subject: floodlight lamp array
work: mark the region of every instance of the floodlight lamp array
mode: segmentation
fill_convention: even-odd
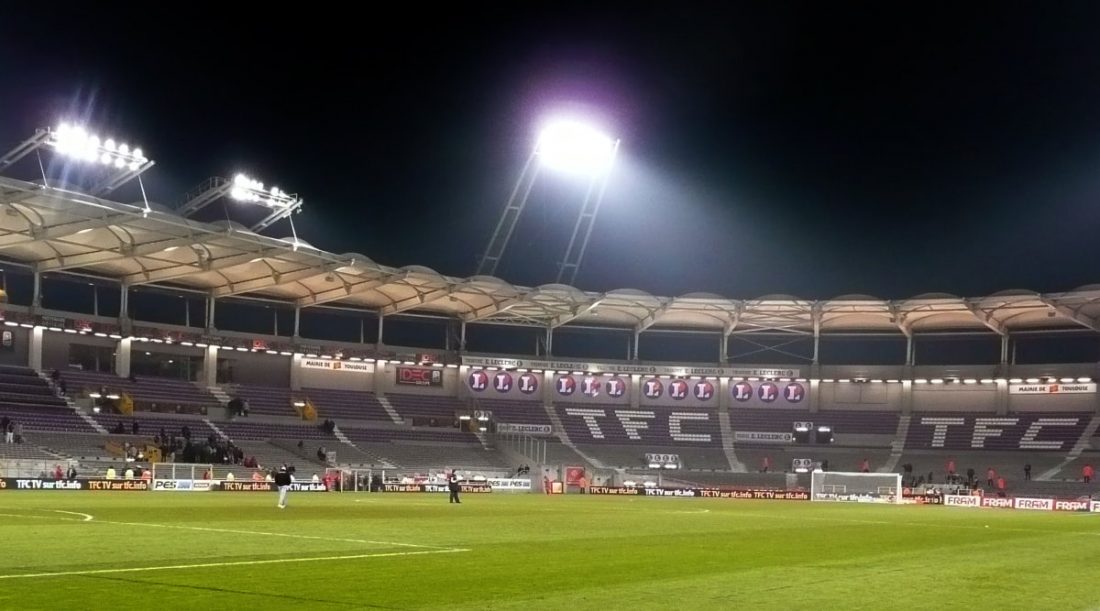
[[[233,179],[229,194],[232,199],[240,201],[258,204],[273,208],[290,208],[299,203],[298,197],[289,194],[277,187],[266,188],[262,182],[242,174],[237,174]]]
[[[111,138],[101,139],[98,135],[91,133],[82,126],[63,122],[55,129],[49,131],[46,143],[58,153],[73,159],[90,163],[97,163],[106,167],[111,167],[121,170],[137,171],[149,161],[140,147],[132,147],[126,143],[120,143]]]

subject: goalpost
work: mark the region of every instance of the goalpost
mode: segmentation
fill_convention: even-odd
[[[212,479],[214,479],[213,464],[181,463],[152,463],[152,470],[151,479],[156,480],[202,480],[205,474],[209,469]]]
[[[887,503],[902,504],[902,474],[890,473],[828,472],[813,471],[811,481],[811,501],[822,501]]]

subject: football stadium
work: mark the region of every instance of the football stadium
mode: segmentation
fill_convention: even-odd
[[[133,134],[83,100],[86,112],[58,113],[0,149],[0,609],[581,609],[1099,609],[1100,598],[1100,285],[1075,282],[1053,292],[1017,289],[938,292],[958,279],[930,262],[907,299],[855,294],[800,299],[821,289],[792,272],[788,294],[728,297],[704,288],[662,292],[612,286],[577,272],[602,257],[625,269],[639,224],[609,228],[596,217],[638,172],[642,139],[575,112],[540,118],[525,159],[497,163],[510,173],[475,266],[410,260],[390,265],[404,238],[363,243],[365,252],[343,252],[347,235],[309,225],[313,203],[275,177],[225,166],[191,188],[180,188],[173,164],[222,164],[260,150],[271,168],[310,162],[262,142],[207,154],[140,133],[174,121],[177,108],[135,118]],[[949,221],[903,212],[929,245],[899,244],[878,262],[861,256],[862,220],[822,223],[775,209],[757,219],[746,213],[737,240],[749,243],[781,224],[828,235],[833,251],[853,250],[838,278],[856,278],[882,268],[915,269],[934,258]],[[404,228],[414,241],[432,242],[436,226],[453,224],[454,243],[483,242],[441,211],[391,203],[327,209],[343,225],[369,224],[381,212],[422,217]],[[688,271],[722,259],[702,237],[647,272],[655,286],[694,286]],[[1006,267],[1028,274],[1027,259],[1071,244],[1038,243],[1011,255],[977,238],[967,269]],[[533,284],[505,262],[551,249],[557,275]],[[549,185],[567,220],[552,240],[538,209]],[[708,223],[701,209],[686,202],[657,219],[663,225]],[[399,173],[371,143],[363,143],[363,164]],[[31,113],[4,112],[0,135],[21,129]],[[750,264],[784,280],[784,264],[761,257]],[[325,170],[323,182],[355,182],[356,176]],[[1033,201],[1023,222],[1042,223]],[[1096,260],[1084,246],[1065,257]],[[330,155],[321,134],[313,157]],[[468,183],[440,178],[453,191]]]
[[[1095,605],[1097,589],[1079,587],[1080,573],[1064,568],[1096,560],[1100,485],[1090,481],[1100,446],[1096,364],[1016,364],[1017,346],[1048,337],[1095,336],[1100,326],[1100,287],[1050,294],[1010,291],[976,298],[929,294],[892,302],[856,295],[815,302],[781,295],[740,301],[699,293],[670,298],[627,289],[597,294],[561,284],[517,286],[491,276],[449,277],[422,266],[387,267],[359,254],[332,254],[292,237],[278,240],[236,223],[194,221],[178,209],[113,201],[109,193],[153,166],[141,153],[69,124],[42,130],[0,161],[13,168],[34,151],[99,165],[110,189],[3,177],[0,224],[5,280],[0,381],[4,432],[0,505],[8,550],[0,576],[4,605],[49,609],[87,598],[136,607],[155,591],[187,605],[341,608],[453,605],[464,607],[785,607],[793,605],[921,606],[921,593],[955,586],[961,607],[996,591],[1007,608]],[[189,202],[239,198],[275,215],[292,213],[301,200],[243,177],[210,180]],[[710,364],[637,360],[639,343],[662,332],[709,336],[719,358]],[[905,346],[903,362],[837,366],[818,357],[832,340],[875,341],[888,336]],[[594,361],[556,355],[554,334],[570,331],[614,333],[626,358]],[[483,325],[531,333],[539,340],[530,354],[472,354],[465,345],[468,330]],[[1000,348],[996,364],[925,365],[920,347],[965,338]],[[336,341],[304,337],[299,322],[308,311],[358,319],[360,336]],[[385,343],[386,324],[404,320],[446,329],[436,349],[404,348]],[[221,307],[266,314],[267,333],[224,329]],[[736,342],[785,350],[789,360],[729,362]],[[448,581],[446,602],[408,580],[410,574]],[[87,299],[46,304],[44,294],[67,295],[62,286],[84,291]],[[286,507],[275,503],[280,474],[290,470]],[[1029,575],[1006,585],[991,574]],[[461,508],[443,500],[454,488]]]

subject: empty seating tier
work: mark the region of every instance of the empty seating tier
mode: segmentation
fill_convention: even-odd
[[[303,388],[301,392],[310,399],[317,411],[319,419],[334,419],[373,420],[391,422],[392,420],[373,393],[360,391],[339,390],[316,388]]]
[[[1093,416],[1085,413],[1064,413],[1045,412],[984,416],[942,413],[918,413],[912,415],[906,440],[906,448],[920,448],[958,450],[1041,451],[1065,452],[1073,448]]]
[[[75,396],[105,388],[109,391],[129,394],[138,405],[139,409],[154,409],[160,411],[177,406],[203,407],[208,408],[216,407],[221,404],[208,390],[190,382],[177,379],[139,376],[132,379],[122,378],[111,374],[70,369],[61,372],[61,377],[65,381],[68,394]]]

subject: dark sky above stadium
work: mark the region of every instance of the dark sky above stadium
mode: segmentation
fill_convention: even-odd
[[[933,291],[975,296],[1004,289],[1068,290],[1100,279],[1100,62],[1100,3],[1002,3],[986,6],[755,2],[740,4],[503,5],[445,10],[421,8],[403,15],[378,11],[235,15],[177,4],[170,10],[6,7],[0,20],[0,142],[5,148],[64,115],[77,115],[140,144],[157,163],[147,184],[154,199],[168,204],[208,176],[245,170],[306,196],[306,210],[296,218],[301,237],[332,252],[359,252],[390,265],[422,264],[451,275],[470,275],[536,135],[540,120],[563,109],[593,117],[622,139],[623,161],[616,169],[577,285],[595,291],[631,286],[664,295],[706,290],[735,298],[780,293],[816,298],[859,292],[893,299]],[[551,282],[579,207],[581,187],[549,174],[540,179],[499,275],[524,285]]]

